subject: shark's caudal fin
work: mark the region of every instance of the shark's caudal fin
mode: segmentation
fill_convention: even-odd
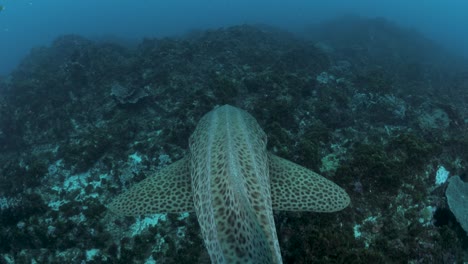
[[[273,210],[288,211],[302,211],[325,212],[333,212],[341,210],[348,206],[350,199],[346,192],[333,182],[314,172],[297,164],[276,156],[270,153],[269,156],[269,172],[271,184],[271,197]]]
[[[113,212],[119,215],[128,216],[135,216],[158,213],[171,213],[190,212],[194,211],[192,190],[189,167],[189,159],[186,157],[160,170],[154,175],[145,179],[131,187],[130,189],[117,197],[108,207]]]

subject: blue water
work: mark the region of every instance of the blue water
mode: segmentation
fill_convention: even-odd
[[[308,25],[350,13],[370,17],[384,17],[402,26],[414,28],[453,51],[468,57],[468,17],[465,12],[468,8],[468,1],[458,0],[441,1],[437,0],[414,1],[402,0],[353,0],[303,1],[257,0],[228,1],[200,0],[143,1],[127,0],[0,0],[0,4],[5,8],[0,14],[0,74],[6,74],[14,68],[32,47],[49,44],[53,39],[62,34],[78,34],[93,38],[139,39],[143,37],[157,37],[181,34],[192,29],[205,29],[245,23],[260,23],[273,25],[297,31]]]

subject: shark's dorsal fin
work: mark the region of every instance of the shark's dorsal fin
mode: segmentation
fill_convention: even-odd
[[[131,187],[130,189],[117,197],[109,206],[110,210],[117,214],[127,216],[135,216],[159,213],[171,213],[190,212],[194,211],[193,202],[193,198],[189,167],[189,159],[186,157],[162,169],[152,176],[145,179]]]
[[[346,192],[340,187],[331,181],[316,173],[306,168],[287,160],[269,153],[269,171],[271,186],[271,197],[273,210],[288,211],[303,211],[326,212],[333,212],[341,210],[348,206],[350,199]]]

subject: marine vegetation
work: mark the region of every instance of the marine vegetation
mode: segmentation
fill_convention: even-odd
[[[0,248],[0,263],[208,263],[222,252],[237,258],[253,252],[246,240],[263,234],[256,257],[265,256],[288,263],[462,263],[468,261],[468,237],[447,204],[446,188],[455,176],[466,182],[468,158],[468,92],[468,62],[448,52],[421,34],[380,18],[343,17],[311,28],[300,34],[293,34],[273,27],[244,25],[194,32],[175,38],[147,38],[131,47],[115,41],[97,41],[74,35],[59,36],[50,46],[34,48],[11,74],[0,77]],[[285,176],[302,175],[291,171],[308,173],[320,182],[303,183],[298,198],[310,194],[318,196],[308,205],[324,205],[323,199],[329,199],[331,212],[343,208],[348,202],[322,191],[325,185],[348,195],[351,202],[346,209],[330,214],[318,213],[312,208],[283,207],[293,200],[278,195],[273,176],[283,169]],[[236,243],[225,243],[211,238],[210,219],[224,226],[224,234],[227,242],[234,233]],[[223,211],[242,202],[245,210],[230,210],[248,222],[248,235],[239,220],[231,221]],[[219,194],[230,207],[204,204],[206,196]],[[186,182],[155,187],[164,175],[175,175]],[[222,129],[227,123],[211,122],[220,115],[229,118],[232,130]],[[240,144],[247,134],[262,144]],[[226,183],[215,177],[225,173],[237,181]],[[165,210],[158,201],[178,206],[176,211]],[[234,196],[233,190],[255,190],[248,195]],[[251,179],[252,172],[256,172],[265,183],[261,185]],[[206,190],[209,174],[218,188]],[[273,209],[259,207],[258,200],[267,204],[270,198]],[[206,143],[209,138],[217,138],[218,149]],[[228,145],[239,155],[226,156]],[[209,157],[216,157],[217,167],[210,167]],[[131,211],[133,216],[115,217],[119,210],[123,215]],[[170,192],[184,185],[187,192]],[[193,193],[197,202],[189,201],[187,193]],[[207,168],[220,169],[210,174],[204,173]],[[166,194],[162,196],[149,195],[156,190]],[[268,180],[272,196],[267,195]]]

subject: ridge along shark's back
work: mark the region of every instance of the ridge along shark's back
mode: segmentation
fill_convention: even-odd
[[[268,155],[266,149],[266,135],[253,117],[244,111],[226,104],[205,115],[200,121],[190,140],[192,186],[193,188],[195,208],[207,248],[213,263],[281,263],[281,258],[272,211],[270,183],[268,173]]]

